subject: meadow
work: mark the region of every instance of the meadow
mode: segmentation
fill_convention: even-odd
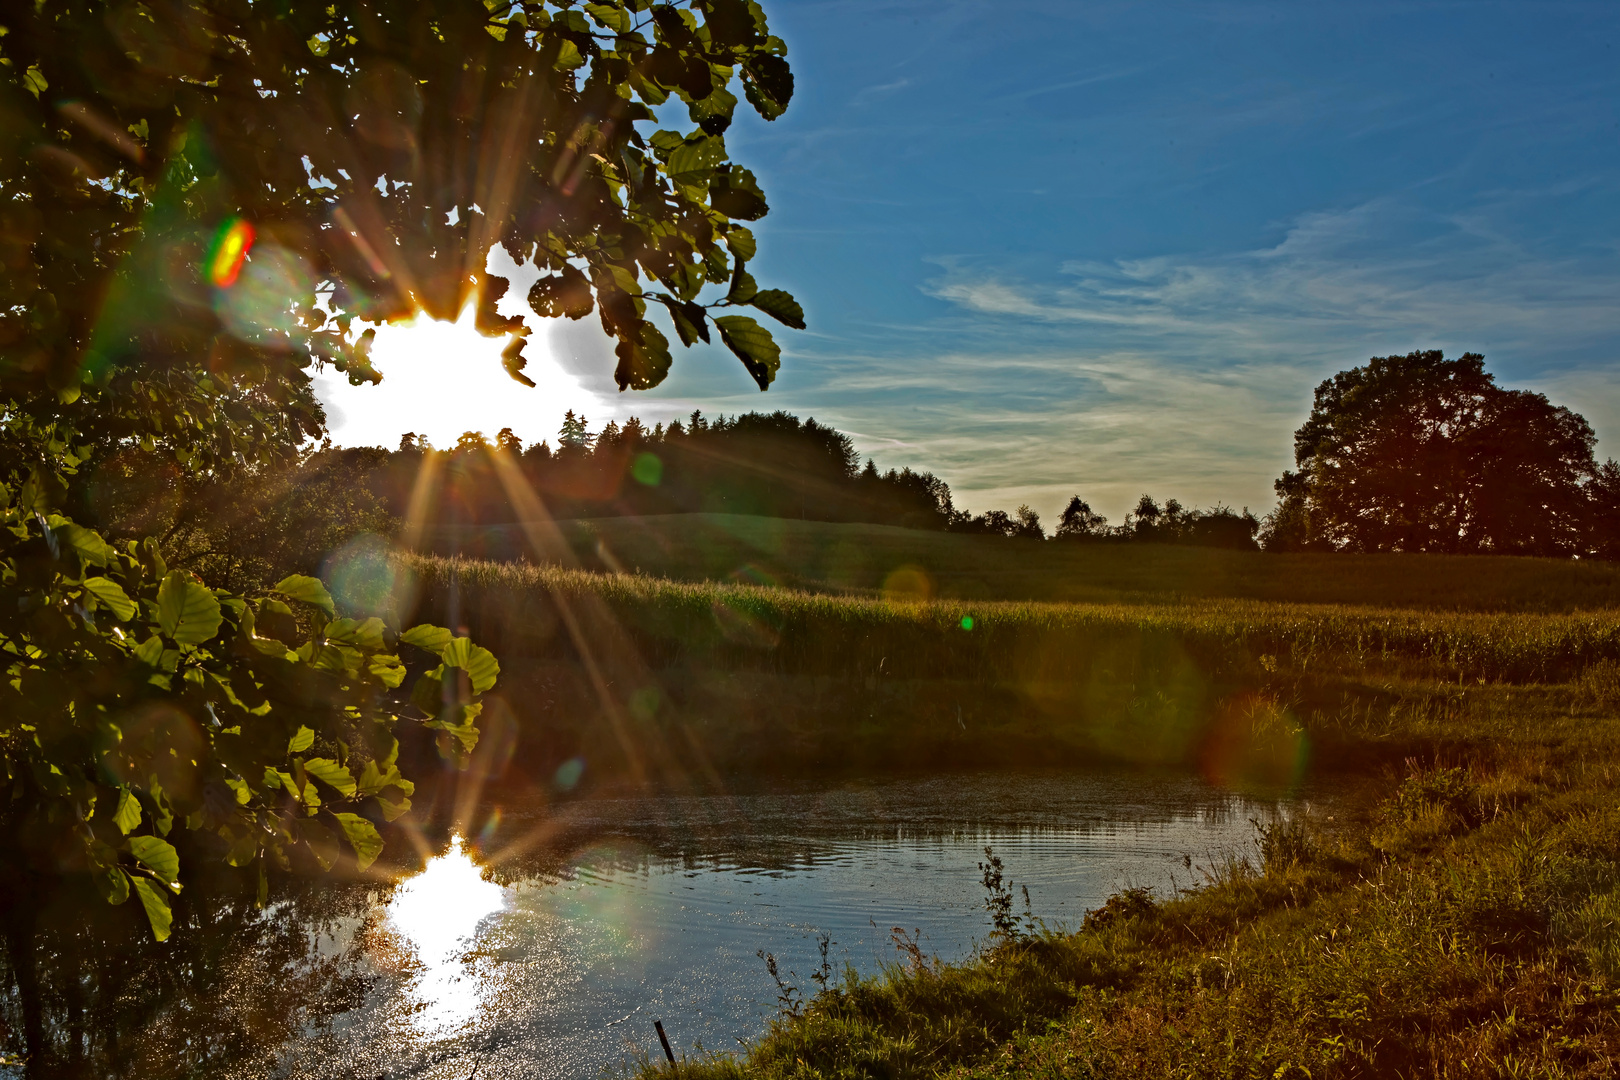
[[[1502,556],[1278,554],[1155,544],[1009,542],[1000,538],[891,527],[723,514],[672,514],[565,520],[555,523],[561,550],[545,552],[545,559],[602,571],[640,573],[677,580],[750,583],[846,594],[890,594],[970,600],[1030,600],[1078,602],[1238,598],[1281,602],[1478,611],[1582,611],[1620,607],[1620,564]],[[504,561],[534,557],[528,526],[431,526],[415,545],[425,553]]]
[[[1115,588],[1170,560],[1228,559],[1227,594],[1141,592],[1097,602],[970,598],[829,586],[798,589],[427,556],[406,559],[424,616],[451,617],[499,640],[507,698],[490,713],[489,741],[526,774],[571,754],[604,782],[705,787],[737,774],[1123,763],[1193,770],[1234,789],[1284,795],[1307,774],[1334,772],[1363,781],[1319,815],[1257,827],[1254,850],[1201,867],[1203,884],[1168,896],[1127,890],[1075,927],[987,915],[985,946],[964,963],[940,964],[898,936],[895,964],[876,976],[837,975],[742,1054],[683,1060],[686,1077],[1177,1077],[1610,1076],[1620,1062],[1620,618],[1603,603],[1609,568],[1518,560],[1363,559],[1340,566],[1308,603],[1255,597],[1302,570],[1269,556],[1120,548],[1039,556],[1099,559]],[[1471,574],[1457,604],[1428,604],[1433,579]],[[1010,904],[1019,869],[1010,865],[1000,894]],[[1536,604],[1537,577],[1553,584]]]

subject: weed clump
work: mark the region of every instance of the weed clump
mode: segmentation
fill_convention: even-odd
[[[1144,887],[1130,887],[1109,897],[1101,907],[1087,912],[1083,920],[1083,930],[1096,932],[1132,919],[1149,919],[1158,912],[1158,905],[1153,898],[1151,889]]]
[[[1308,866],[1316,860],[1318,854],[1316,846],[1303,821],[1297,820],[1281,820],[1267,823],[1251,818],[1251,824],[1256,828],[1256,844],[1259,850],[1262,872],[1268,876],[1280,875],[1295,867]]]
[[[1589,665],[1580,673],[1576,683],[1578,701],[1587,706],[1602,710],[1620,707],[1620,663],[1612,659],[1604,659]]]

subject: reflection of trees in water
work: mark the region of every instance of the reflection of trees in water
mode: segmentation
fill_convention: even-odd
[[[0,1048],[13,1060],[25,1058],[27,1078],[114,1076],[262,1076],[274,1068],[277,1049],[299,1033],[324,1026],[336,1014],[359,1005],[368,987],[356,928],[367,918],[368,898],[363,889],[334,887],[331,881],[290,880],[265,910],[255,907],[253,890],[228,879],[210,880],[199,874],[176,906],[175,932],[168,942],[154,943],[137,904],[109,907],[86,886],[37,879],[10,881],[3,897],[6,944],[0,1012]]]

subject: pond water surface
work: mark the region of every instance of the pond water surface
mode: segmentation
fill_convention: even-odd
[[[660,1018],[679,1054],[732,1050],[763,1033],[779,992],[757,952],[773,952],[786,981],[812,993],[821,935],[830,935],[829,962],[867,972],[899,960],[893,933],[902,928],[928,954],[950,962],[968,956],[990,931],[979,865],[989,844],[1003,861],[1020,910],[1025,886],[1035,915],[1068,927],[1122,886],[1149,885],[1161,896],[1199,880],[1199,867],[1229,854],[1253,856],[1253,818],[1268,819],[1296,805],[1246,799],[1190,778],[1107,773],[1060,776],[964,776],[851,785],[828,790],[709,797],[580,800],[527,814],[504,807],[484,843],[455,841],[394,888],[367,891],[353,913],[325,925],[318,951],[355,964],[367,988],[351,1008],[282,1048],[274,1064],[259,1060],[252,1071],[294,1077],[593,1077],[620,1071],[644,1055],[662,1057],[652,1023]]]

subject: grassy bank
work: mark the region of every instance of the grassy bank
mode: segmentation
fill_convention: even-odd
[[[557,522],[569,558],[591,569],[636,572],[678,580],[767,584],[814,591],[917,594],[976,601],[991,599],[1088,602],[1230,598],[1280,602],[1477,611],[1576,611],[1620,607],[1620,564],[1511,557],[1420,555],[1279,555],[1166,545],[1038,543],[879,526],[716,514],[688,514],[647,517],[616,517]],[[501,561],[533,556],[527,532],[519,525],[435,527],[421,540],[424,552]]]
[[[889,971],[868,979],[849,974],[797,1017],[784,1016],[742,1057],[687,1062],[683,1077],[781,1077],[1608,1077],[1620,1067],[1620,720],[1614,670],[1572,695],[1501,686],[1451,713],[1447,728],[1479,738],[1483,753],[1415,760],[1383,786],[1383,797],[1324,818],[1261,830],[1253,857],[1208,867],[1204,886],[1173,896],[1120,895],[1075,928],[996,938],[969,962],[945,966],[902,951]],[[1423,710],[1391,710],[1394,728]],[[1435,729],[1421,724],[1407,732],[1420,740]]]

